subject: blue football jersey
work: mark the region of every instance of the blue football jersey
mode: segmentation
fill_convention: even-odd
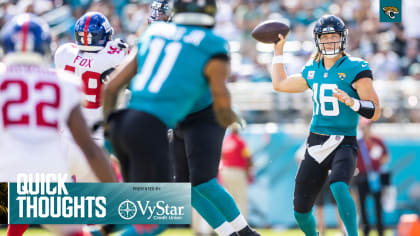
[[[335,135],[356,136],[356,132],[358,123],[359,115],[346,105],[333,96],[334,89],[338,88],[344,91],[351,97],[359,99],[357,92],[352,86],[354,82],[363,77],[371,77],[371,72],[367,62],[358,58],[343,56],[329,70],[325,70],[322,59],[319,63],[314,60],[310,60],[303,68],[302,75],[313,92],[312,100],[314,104],[312,120],[310,130],[312,132],[330,135]]]
[[[132,94],[128,104],[128,108],[142,111],[153,115],[159,119],[171,129],[188,114],[193,110],[193,106],[199,106],[208,105],[212,102],[208,82],[204,74],[204,69],[209,60],[215,55],[228,54],[228,44],[226,40],[214,34],[211,29],[201,27],[177,25],[172,23],[157,22],[152,24],[144,33],[139,40],[137,60],[138,64],[137,73],[131,82],[130,87]]]

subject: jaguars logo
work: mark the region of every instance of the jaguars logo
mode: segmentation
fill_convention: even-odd
[[[398,14],[399,14],[399,10],[395,7],[391,6],[386,6],[388,7],[384,7],[383,10],[386,15],[392,19],[395,19],[397,13]]]
[[[338,73],[338,77],[342,80],[344,80],[346,78],[346,74],[344,73]]]

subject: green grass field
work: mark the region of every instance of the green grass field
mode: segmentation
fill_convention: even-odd
[[[304,234],[300,231],[296,229],[292,230],[282,231],[283,232],[265,229],[261,229],[263,230],[257,230],[264,236],[304,236]],[[191,230],[187,229],[171,229],[166,231],[160,236],[193,236],[193,234]],[[24,235],[27,236],[52,236],[52,234],[42,229],[36,228],[32,228],[27,231]],[[329,229],[326,234],[326,236],[336,236],[340,235],[338,230],[333,229]],[[393,235],[391,230],[387,230],[385,234],[385,236],[391,236]],[[6,235],[6,231],[3,227],[1,230],[0,228],[0,235]],[[376,232],[371,232],[370,236],[377,236]],[[113,236],[117,236],[119,234],[113,234]]]

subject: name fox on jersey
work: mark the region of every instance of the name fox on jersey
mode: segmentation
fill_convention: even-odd
[[[76,64],[77,64],[81,66],[82,67],[91,68],[91,64],[92,60],[88,58],[84,58],[78,55],[74,58],[73,63]]]
[[[94,216],[98,218],[102,218],[106,217],[106,198],[102,196],[68,196],[69,193],[65,185],[65,183],[68,178],[67,174],[19,174],[17,177],[17,192],[18,196],[16,199],[19,203],[19,218],[57,218],[61,217],[68,218],[91,218]]]

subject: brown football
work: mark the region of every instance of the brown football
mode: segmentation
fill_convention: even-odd
[[[288,33],[290,29],[289,26],[281,22],[273,20],[269,20],[261,23],[254,28],[251,34],[254,39],[263,43],[275,43],[279,41],[278,34],[282,34],[285,37]]]

